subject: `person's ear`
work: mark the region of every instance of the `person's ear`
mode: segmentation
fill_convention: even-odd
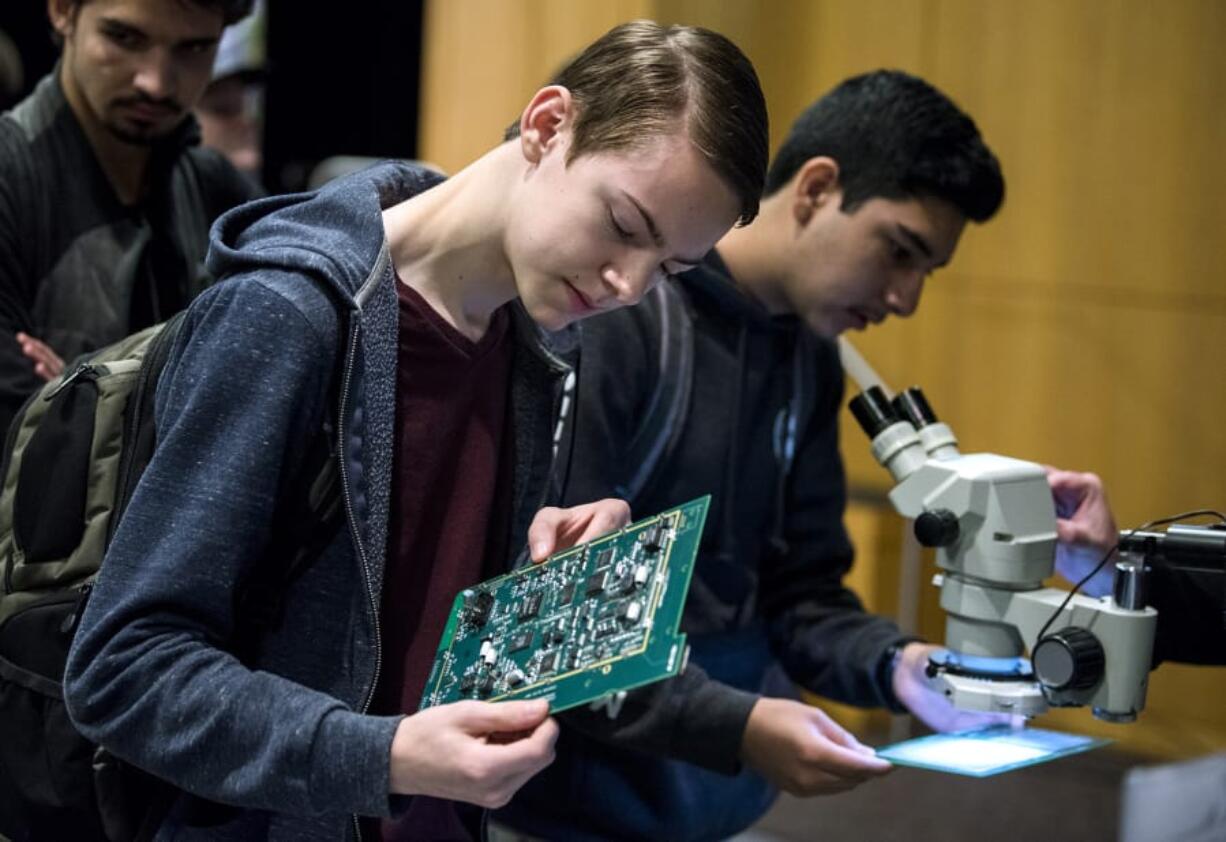
[[[68,0],[47,0],[47,14],[53,28],[61,38],[66,39],[71,35],[79,9],[79,5]]]
[[[807,160],[799,169],[791,181],[793,216],[800,225],[806,225],[818,210],[832,202],[837,206],[841,203],[842,191],[839,179],[839,165],[834,159],[826,156],[818,156]]]
[[[574,104],[570,91],[563,86],[553,85],[541,89],[536,93],[523,112],[520,121],[520,143],[525,158],[532,163],[538,163],[547,151],[560,145],[573,124]]]

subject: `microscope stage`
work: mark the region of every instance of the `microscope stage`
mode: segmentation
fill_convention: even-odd
[[[1013,728],[1007,725],[997,725],[982,729],[926,736],[898,743],[878,750],[877,755],[895,764],[974,777],[985,777],[1049,761],[1109,744],[1110,740],[1033,728]]]

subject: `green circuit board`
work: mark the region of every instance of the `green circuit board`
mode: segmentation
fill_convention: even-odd
[[[635,523],[615,532],[462,591],[455,599],[422,699],[421,708],[468,699],[493,700],[547,698],[554,713],[678,674],[684,668],[689,648],[678,629],[710,500],[707,496]]]

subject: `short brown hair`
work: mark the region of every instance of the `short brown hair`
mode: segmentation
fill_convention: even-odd
[[[198,6],[217,10],[222,13],[224,24],[228,26],[247,16],[252,10],[255,0],[179,0]],[[88,0],[68,0],[73,8],[74,17],[80,6],[84,5]]]
[[[740,199],[740,224],[748,224],[757,214],[768,162],[768,120],[765,102],[756,73],[749,59],[728,38],[704,28],[676,25],[665,27],[651,21],[641,20],[619,25],[594,42],[560,71],[553,82],[568,89],[577,107],[568,162],[583,154],[632,148],[652,136],[672,131],[682,120],[690,139]]]

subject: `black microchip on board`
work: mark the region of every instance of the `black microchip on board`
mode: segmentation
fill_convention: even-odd
[[[509,642],[508,649],[509,652],[515,652],[529,648],[532,644],[534,636],[533,630],[529,628],[519,632],[512,636]]]
[[[643,532],[643,546],[649,552],[656,552],[663,546],[663,542],[665,527],[663,521],[658,521]]]
[[[604,591],[607,579],[607,572],[604,570],[599,570],[588,578],[586,585],[586,594],[589,596],[594,596]]]
[[[555,672],[557,668],[560,652],[556,650],[543,654],[539,663],[539,670],[538,674],[542,675]]]
[[[477,590],[468,595],[465,600],[466,606],[466,616],[469,622],[478,627],[483,626],[489,619],[495,600],[492,594],[483,590]]]
[[[524,598],[519,607],[517,614],[519,621],[523,622],[535,618],[539,613],[543,598],[543,593],[539,591],[530,594]]]

